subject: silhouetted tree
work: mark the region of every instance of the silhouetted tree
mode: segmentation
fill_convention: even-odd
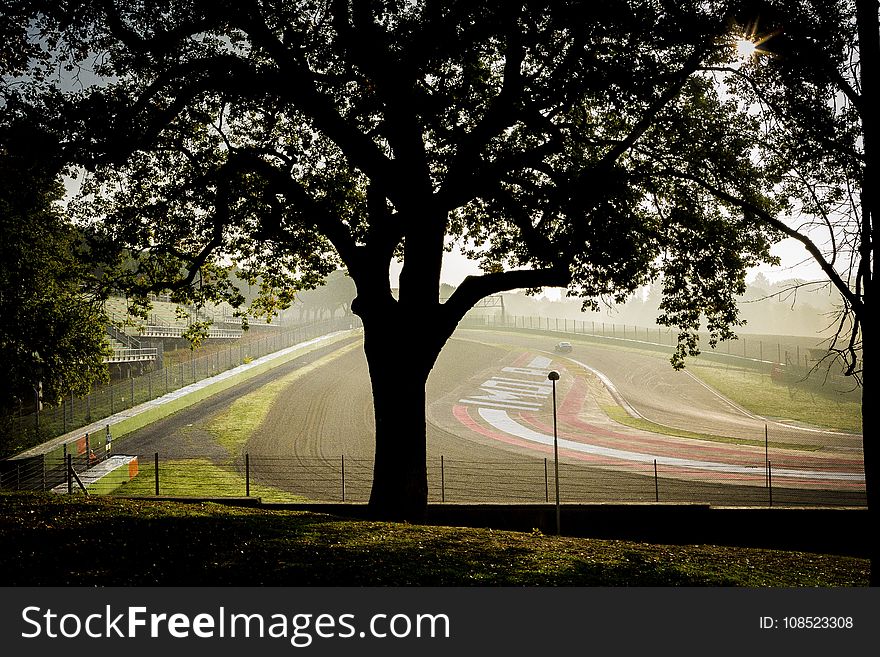
[[[107,321],[99,301],[82,288],[92,276],[86,258],[80,257],[78,233],[55,205],[64,195],[51,155],[54,145],[42,132],[22,124],[0,126],[0,373],[0,457],[23,447],[26,443],[16,442],[8,432],[13,414],[21,407],[31,411],[38,402],[35,386],[41,386],[43,404],[57,404],[66,394],[85,394],[94,381],[107,379],[107,367],[103,360],[108,351],[105,329]]]
[[[342,270],[337,270],[329,274],[322,285],[314,289],[305,291],[297,294],[296,298],[302,305],[303,312],[312,313],[315,318],[322,318],[325,311],[331,317],[335,316],[336,312],[340,310],[346,315],[351,315],[351,304],[356,295],[356,290],[353,280]]]
[[[873,290],[877,243],[873,229],[880,209],[880,26],[877,0],[749,0],[738,3],[734,16],[743,35],[757,47],[750,57],[738,65],[715,67],[730,91],[746,101],[763,126],[753,155],[764,162],[765,169],[777,182],[776,192],[785,205],[778,213],[755,201],[728,171],[693,171],[686,174],[713,195],[734,204],[755,221],[801,243],[839,294],[842,305],[832,349],[845,361],[847,373],[861,383],[866,486],[871,526],[877,526],[880,501],[880,455],[871,438],[877,424],[870,400],[873,394]],[[880,544],[873,542],[872,584],[880,583]]]
[[[59,124],[71,161],[89,171],[80,208],[84,222],[99,217],[111,243],[136,249],[141,261],[130,282],[148,290],[169,287],[199,295],[224,293],[223,264],[230,262],[275,286],[309,287],[343,264],[358,288],[351,310],[362,317],[376,418],[375,468],[370,504],[379,515],[414,518],[426,507],[424,384],[440,350],[468,309],[486,296],[518,288],[564,287],[590,304],[603,295],[620,299],[663,272],[665,321],[681,330],[675,364],[698,349],[696,331],[705,323],[715,343],[738,324],[734,297],[743,291],[745,268],[769,258],[770,231],[684,175],[702,165],[730,171],[749,189],[751,200],[770,213],[757,166],[749,157],[758,123],[720,95],[705,68],[731,59],[725,3],[644,0],[576,1],[279,1],[201,0],[136,3],[90,0],[68,3],[12,0],[29,40],[42,39],[45,61],[35,58],[24,99],[65,120]],[[448,238],[472,245],[485,273],[466,278],[445,303],[439,301],[441,260]],[[70,74],[65,90],[35,70],[57,71],[59,58]],[[390,290],[389,265],[395,257],[403,260],[398,298]],[[410,340],[414,320],[420,327],[419,340]]]

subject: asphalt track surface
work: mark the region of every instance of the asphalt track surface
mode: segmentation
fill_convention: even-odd
[[[557,398],[561,500],[582,502],[683,501],[736,505],[773,504],[864,505],[861,437],[794,426],[783,419],[769,422],[773,442],[814,446],[811,450],[773,448],[770,453],[772,492],[768,489],[764,448],[667,436],[627,427],[611,420],[602,409],[621,402],[633,413],[665,426],[744,439],[762,439],[766,420],[748,413],[687,373],[673,371],[665,358],[575,341],[571,354],[553,354],[554,338],[514,333],[460,330],[443,351],[428,381],[427,434],[429,497],[432,501],[553,501],[552,392],[545,374],[551,368],[560,371]],[[125,451],[144,454],[160,451],[164,458],[230,458],[201,427],[239,396],[322,357],[327,361],[286,387],[247,446],[252,479],[313,499],[365,501],[369,494],[373,448],[373,424],[371,395],[364,352],[349,341],[318,350],[132,434],[125,444]]]

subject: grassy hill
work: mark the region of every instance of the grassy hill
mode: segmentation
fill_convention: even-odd
[[[481,585],[550,586],[667,586],[688,585],[768,587],[820,586],[866,586],[869,566],[866,559],[793,552],[711,546],[675,546],[550,536],[540,534],[349,520],[321,514],[245,508],[212,504],[2,493],[0,497],[0,540],[3,567],[0,585],[273,585],[456,586]]]

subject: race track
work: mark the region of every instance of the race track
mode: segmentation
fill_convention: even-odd
[[[546,370],[557,369],[561,374],[558,391],[561,499],[575,501],[686,501],[737,504],[766,503],[770,491],[763,447],[673,437],[627,427],[610,419],[603,409],[621,402],[635,414],[670,427],[752,440],[763,437],[765,420],[745,412],[685,372],[675,372],[663,358],[576,342],[572,354],[552,354],[553,338],[494,332],[459,331],[443,352],[428,381],[427,439],[430,498],[451,501],[544,501],[552,496],[552,402]],[[350,501],[368,498],[373,446],[373,421],[367,366],[361,349],[353,349],[307,375],[283,391],[258,432],[248,441],[247,450],[261,480],[318,499],[336,497],[338,485],[327,483],[326,471],[346,469],[343,487]],[[865,495],[859,436],[809,430],[771,421],[773,442],[815,446],[811,449],[774,449],[770,452],[772,492],[775,503],[832,504],[863,504]]]

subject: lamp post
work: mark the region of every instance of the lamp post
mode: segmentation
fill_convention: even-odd
[[[559,484],[559,470],[557,424],[556,393],[556,382],[561,377],[557,371],[553,370],[548,373],[548,378],[552,383],[553,421],[554,457],[555,491],[556,519],[556,533],[560,536],[561,528],[561,522]]]

